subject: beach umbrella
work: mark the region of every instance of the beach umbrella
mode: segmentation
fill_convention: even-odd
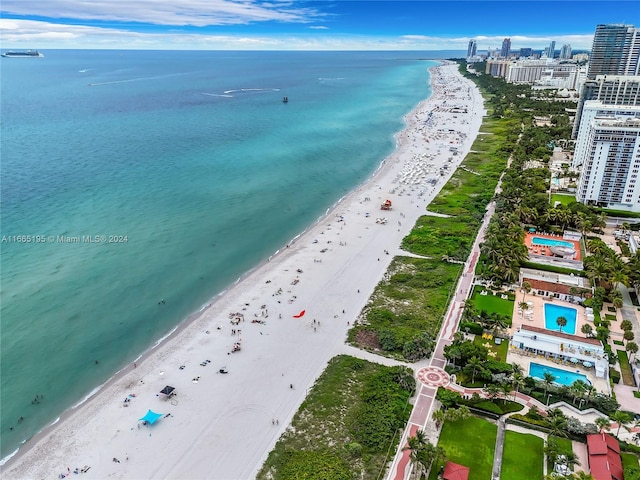
[[[573,357],[568,360],[572,363],[578,363],[579,360],[577,358]]]
[[[306,311],[307,310],[302,310],[298,315],[294,315],[293,318],[300,318],[305,315]]]
[[[589,368],[593,366],[593,364],[591,362],[585,361],[584,360],[583,365],[587,368]]]

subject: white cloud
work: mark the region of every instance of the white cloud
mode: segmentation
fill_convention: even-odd
[[[124,29],[62,24],[30,20],[10,19],[0,19],[0,36],[3,42],[3,48],[35,48],[40,50],[66,48],[160,49],[197,50],[201,49],[240,50],[247,49],[262,50],[457,50],[466,51],[469,37],[448,38],[419,35],[406,35],[398,37],[388,37],[322,33],[318,35],[314,34],[261,36],[257,35],[224,35],[188,33],[178,29],[160,33],[136,32]],[[558,49],[564,43],[570,43],[574,49],[590,48],[592,35],[561,35],[553,37],[511,37],[514,50],[523,47],[542,48],[547,46],[551,40],[555,40]],[[504,36],[476,36],[479,50],[500,46]]]
[[[279,1],[265,2],[258,0],[181,0],[177,1],[155,0],[2,0],[2,11],[6,14],[52,18],[69,18],[90,21],[136,22],[163,25],[198,26],[244,24],[263,21],[296,22],[304,23],[321,16],[320,12],[313,8],[295,6],[291,1]]]
[[[317,26],[309,26],[310,29],[321,30],[328,30],[329,28],[330,27],[319,25]]]

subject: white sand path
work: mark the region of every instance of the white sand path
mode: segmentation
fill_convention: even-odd
[[[350,194],[326,218],[219,298],[200,316],[103,388],[95,397],[67,415],[59,424],[42,432],[1,469],[3,478],[58,478],[59,474],[87,465],[91,469],[77,478],[156,479],[248,479],[254,477],[315,381],[333,355],[354,350],[344,344],[346,332],[361,311],[386,270],[401,241],[465,155],[479,130],[482,114],[482,98],[473,84],[457,73],[457,64],[432,68],[433,95],[406,116],[407,128],[397,135],[398,147],[373,178]],[[138,420],[149,409],[171,416],[159,420],[155,425],[138,427]],[[166,385],[177,387],[177,396],[169,401],[156,395]],[[243,312],[245,321],[236,326],[230,324],[230,312]],[[388,198],[393,201],[393,210],[381,211],[379,205]],[[454,105],[468,110],[466,114],[447,111]],[[237,340],[242,344],[241,352],[229,353]],[[451,158],[450,146],[457,146],[459,154]],[[307,311],[301,319],[292,318],[303,309]],[[136,394],[124,407],[126,395]],[[217,372],[224,366],[230,372],[225,375]],[[440,167],[450,165],[440,176]],[[383,358],[380,363],[397,364]],[[386,224],[375,223],[384,216]],[[254,318],[267,323],[251,323]],[[242,331],[232,336],[232,328]]]

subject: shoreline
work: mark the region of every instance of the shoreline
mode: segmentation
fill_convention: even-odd
[[[424,166],[407,173],[401,168],[403,163],[416,165],[430,152],[434,164],[443,162],[425,134],[434,133],[424,126],[424,116],[430,106],[447,98],[446,83],[437,84],[440,69],[467,88],[468,98],[456,100],[472,106],[482,101],[477,88],[457,73],[457,65],[443,64],[430,68],[432,93],[404,117],[404,128],[395,134],[396,149],[380,163],[371,176],[328,208],[326,213],[263,262],[248,271],[164,336],[136,360],[137,366],[124,367],[89,396],[26,442],[2,467],[2,471],[16,478],[39,478],[85,465],[92,466],[85,478],[160,478],[182,475],[202,477],[196,473],[206,471],[218,478],[246,478],[248,467],[255,474],[305,396],[305,392],[344,343],[344,337],[351,322],[355,321],[393,256],[375,259],[371,254],[381,254],[384,245],[396,255],[401,241],[454,170],[437,178],[437,185],[410,183],[425,179]],[[244,311],[246,316],[256,309],[256,302],[266,307],[253,312],[256,326],[242,322],[243,335],[229,336],[228,312]],[[150,428],[136,429],[136,421],[149,408],[172,415]],[[457,126],[470,134],[458,135],[467,152],[478,132],[483,113],[469,109],[477,121],[474,133],[471,121]],[[220,386],[226,386],[236,399],[215,398],[216,405],[227,409],[228,416],[206,410],[212,406],[201,397],[220,395]],[[204,444],[193,449],[205,452],[206,435],[219,436],[206,450],[212,457],[202,459],[184,451],[195,438]],[[178,386],[177,404],[157,399],[157,393],[165,383]],[[393,198],[394,209],[381,213],[372,196]],[[245,451],[228,452],[234,432],[244,438]],[[376,225],[368,214],[360,215],[370,209],[372,216],[385,215],[400,225]],[[247,459],[252,442],[245,439],[260,422],[253,458]],[[227,457],[219,471],[206,463],[219,460],[212,449]],[[368,287],[347,294],[343,286],[353,284],[354,279]],[[258,392],[254,402],[236,411],[253,392],[246,390],[253,386]],[[223,363],[229,363],[230,375],[213,375]],[[235,341],[243,343],[243,351],[231,354],[228,350]],[[269,417],[283,419],[277,428],[267,428]],[[322,319],[322,329],[311,325],[311,314]],[[121,400],[130,392],[135,393],[126,410]],[[291,318],[306,307],[309,315],[300,319]],[[269,319],[268,309],[276,310],[283,318]],[[119,465],[111,459],[125,456],[132,459]],[[152,454],[137,445],[148,440]],[[307,358],[312,374],[300,370]],[[457,166],[467,154],[461,151],[453,166]],[[320,280],[307,278],[309,271],[315,270]],[[352,243],[365,243],[361,248],[350,252]],[[200,396],[191,396],[193,389],[207,390]],[[345,308],[335,308],[334,299],[341,299]],[[291,359],[279,345],[291,348]],[[164,466],[158,469],[152,466],[154,458]],[[202,420],[184,418],[195,412]],[[204,366],[191,358],[197,352]],[[218,359],[206,369],[208,357]],[[201,429],[203,421],[208,419],[209,429]],[[289,292],[289,306],[281,304]],[[270,293],[279,285],[282,294]],[[326,271],[329,263],[338,271]],[[369,243],[358,240],[369,235]],[[103,448],[114,452],[102,455]],[[328,251],[319,254],[321,245]],[[413,198],[416,188],[423,189]],[[416,209],[408,209],[417,200]],[[162,437],[160,445],[153,437]]]

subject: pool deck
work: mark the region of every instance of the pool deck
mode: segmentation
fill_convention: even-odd
[[[534,255],[539,255],[551,257],[554,257],[550,250],[549,246],[539,245],[533,245],[533,237],[543,238],[551,240],[565,242],[573,245],[575,252],[573,260],[580,261],[582,260],[579,241],[565,239],[560,236],[556,236],[548,234],[534,233],[526,233],[525,236],[524,243],[530,253]]]
[[[589,323],[595,331],[594,323],[586,321],[585,308],[579,305],[568,302],[541,296],[529,294],[524,295],[520,291],[516,296],[516,300],[514,306],[512,326],[509,333],[511,334],[521,325],[527,325],[541,328],[545,328],[544,304],[549,303],[553,305],[576,309],[576,332],[564,331],[562,332],[584,337],[580,330],[584,324]],[[520,303],[524,301],[529,305],[529,309],[523,310],[520,314]]]
[[[509,330],[510,337],[521,325],[532,326],[545,329],[544,304],[546,303],[575,309],[577,313],[575,336],[586,338],[581,332],[581,327],[588,322],[595,331],[594,323],[586,321],[585,307],[567,302],[529,294],[523,294],[521,292],[516,295],[512,320],[512,326]],[[609,387],[607,379],[596,378],[594,368],[586,368],[581,364],[574,365],[569,362],[564,363],[547,359],[543,355],[533,356],[522,355],[515,349],[510,349],[507,356],[507,363],[517,363],[523,367],[524,371],[528,376],[530,363],[536,363],[547,366],[584,374],[598,391],[609,394]],[[519,304],[524,301],[529,304],[529,309],[520,311]]]

